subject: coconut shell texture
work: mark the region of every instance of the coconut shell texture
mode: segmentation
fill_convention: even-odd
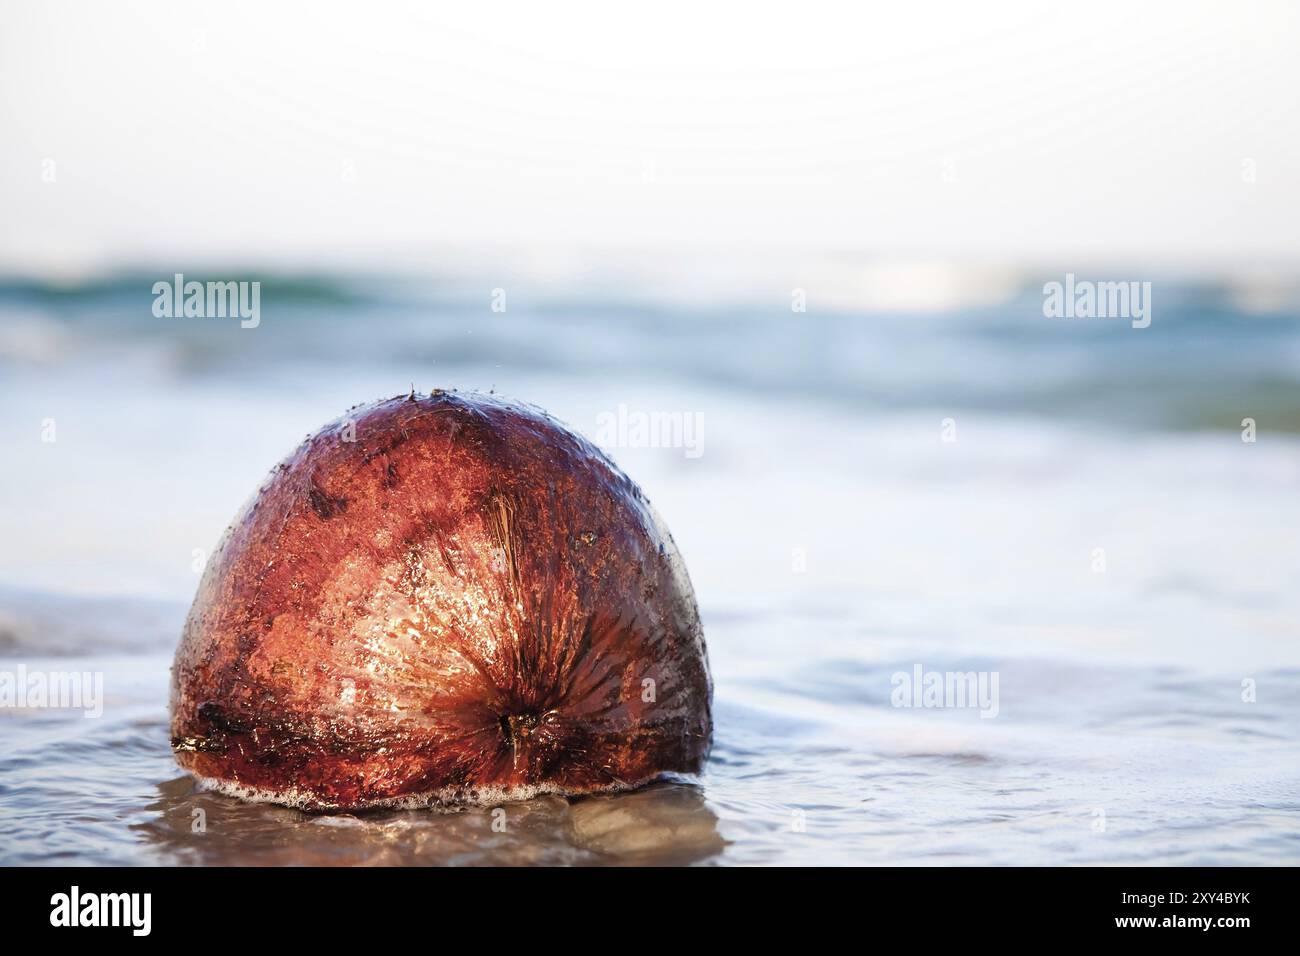
[[[701,771],[711,740],[711,687],[705,645],[692,589],[673,541],[636,485],[592,445],[539,410],[487,396],[438,392],[363,405],[310,437],[276,470],[228,530],[206,569],[177,651],[172,674],[172,743],[178,764],[211,786],[239,795],[318,810],[625,790],[671,772]]]

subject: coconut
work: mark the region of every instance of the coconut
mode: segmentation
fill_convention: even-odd
[[[538,409],[487,396],[434,391],[361,406],[312,435],[276,469],[230,527],[206,568],[176,654],[172,677],[172,746],[179,764],[210,787],[244,797],[319,810],[524,798],[539,793],[579,794],[632,788],[667,774],[700,772],[711,742],[711,686],[704,638],[691,585],[672,538],[638,487],[595,447]]]

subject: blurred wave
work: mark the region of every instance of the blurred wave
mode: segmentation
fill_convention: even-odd
[[[589,276],[579,287],[527,278],[502,282],[508,295],[505,312],[492,311],[493,282],[483,279],[293,273],[217,275],[261,281],[261,324],[254,331],[222,318],[155,318],[151,284],[171,277],[132,271],[69,284],[16,278],[0,281],[0,371],[90,361],[124,362],[165,379],[263,378],[267,366],[407,368],[415,364],[438,370],[491,367],[578,379],[637,374],[749,394],[784,395],[862,411],[949,407],[1081,420],[1124,428],[1184,429],[1237,428],[1246,416],[1275,431],[1300,432],[1300,301],[1289,283],[1167,280],[1154,282],[1152,325],[1134,330],[1126,319],[1048,319],[1042,313],[1042,284],[1054,275],[1022,275],[962,283],[927,273],[879,273],[832,278],[806,288],[807,312],[792,311],[790,292],[761,286],[682,297],[654,282],[612,282]]]
[[[180,602],[117,597],[83,597],[0,586],[0,660],[35,654],[54,657],[78,656],[89,652],[138,654],[170,650],[175,644],[187,608]]]

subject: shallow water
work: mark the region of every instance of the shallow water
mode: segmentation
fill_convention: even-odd
[[[431,863],[1063,863],[1294,864],[1300,861],[1300,524],[1296,314],[1244,317],[1215,293],[1183,289],[1148,330],[1069,328],[1054,337],[1024,301],[913,322],[898,316],[797,317],[765,315],[580,301],[499,317],[408,296],[382,305],[356,294],[299,296],[278,317],[268,291],[262,329],[155,325],[129,279],[71,297],[14,285],[0,294],[0,398],[7,463],[0,476],[0,672],[88,671],[103,674],[103,716],[56,708],[0,707],[0,863]],[[256,482],[300,437],[355,402],[403,391],[411,382],[497,389],[542,405],[594,438],[597,414],[618,408],[698,411],[704,424],[700,456],[675,448],[610,448],[671,526],[699,595],[716,689],[714,753],[704,774],[624,795],[464,809],[317,816],[201,792],[170,760],[165,693],[172,650],[205,554]],[[996,716],[968,707],[895,707],[895,676],[929,671],[997,675]],[[1237,420],[1255,412],[1260,441],[1243,444]],[[942,419],[955,419],[958,441],[941,441]],[[39,441],[45,419],[57,421],[57,442]],[[1089,394],[1086,382],[1119,382]]]
[[[1300,699],[1300,671],[1258,673],[1269,700],[1242,705],[1235,684],[1161,666],[1140,671],[1032,659],[945,660],[928,654],[935,667],[998,669],[1004,712],[987,721],[974,712],[904,711],[889,705],[889,676],[904,663],[858,661],[818,652],[791,669],[786,655],[755,650],[752,618],[710,623],[715,646],[750,646],[740,665],[727,651],[714,652],[718,685],[716,746],[701,779],[664,782],[634,793],[570,800],[552,796],[500,807],[314,815],[203,792],[170,761],[164,699],[169,654],[29,659],[30,668],[97,670],[105,675],[105,713],[97,719],[66,711],[5,712],[6,755],[0,766],[0,843],[6,863],[245,863],[330,865],[544,863],[565,864],[772,863],[1294,863],[1300,856],[1296,715]]]

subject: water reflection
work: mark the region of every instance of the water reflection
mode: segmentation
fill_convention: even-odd
[[[316,815],[277,806],[250,803],[199,789],[191,778],[182,775],[158,785],[149,820],[133,827],[140,836],[176,863],[218,865],[384,866],[389,865],[680,865],[706,861],[726,846],[701,787],[683,782],[662,782],[631,793],[571,799],[549,796],[498,807],[472,807],[449,810],[381,810],[352,814]]]

